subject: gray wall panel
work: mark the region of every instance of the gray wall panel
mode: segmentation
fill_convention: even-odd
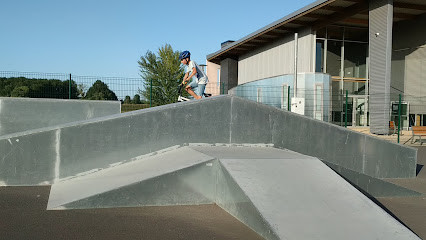
[[[315,157],[374,177],[389,178],[415,177],[416,163],[416,149],[391,143],[327,123],[233,96],[219,96],[196,101],[169,105],[101,118],[37,130],[24,132],[19,135],[0,136],[0,183],[4,185],[25,185],[48,184],[60,178],[70,177],[97,168],[104,168],[110,165],[169,147],[189,143],[273,143],[276,147],[284,148]]]
[[[111,164],[156,151],[178,144],[203,142],[212,143],[218,143],[229,142],[229,128],[222,125],[229,123],[230,105],[229,101],[222,98],[212,98],[198,103],[191,102],[154,108],[150,110],[137,111],[122,115],[123,117],[94,122],[62,130],[61,143],[61,178],[73,175],[96,168],[105,167]],[[83,138],[88,141],[79,141]],[[216,107],[221,104],[221,108]]]
[[[379,0],[375,1],[370,1],[369,20],[369,42],[370,70],[370,84],[369,82],[370,92],[369,108],[370,114],[370,132],[377,134],[388,134],[390,106],[390,78],[391,68],[392,38],[393,0]]]
[[[416,161],[416,149],[395,144],[370,136],[327,123],[316,120],[253,102],[249,105],[249,100],[234,97],[233,102],[233,107],[239,110],[233,110],[232,119],[237,121],[233,121],[231,127],[232,132],[236,131],[240,134],[236,137],[232,133],[232,142],[235,143],[253,142],[253,136],[260,136],[258,142],[262,143],[270,137],[276,147],[280,147],[304,154],[316,157],[324,161],[339,165],[351,170],[363,173],[374,177],[387,178],[392,178],[415,177]],[[253,127],[255,122],[263,127]],[[240,114],[244,116],[235,116],[235,114]],[[315,149],[323,149],[318,151]]]
[[[0,159],[4,159],[0,164],[0,180],[5,185],[36,185],[43,181],[47,184],[52,183],[57,178],[64,178],[95,169],[107,167],[111,164],[123,161],[172,146],[181,144],[202,142],[213,143],[229,143],[229,127],[231,106],[230,99],[226,97],[210,97],[212,98],[136,111],[118,115],[51,127],[39,130],[28,131],[13,135],[7,135],[0,137]],[[19,138],[19,143],[11,145],[9,141],[15,141]]]
[[[220,90],[222,94],[227,94],[229,89],[230,89],[238,85],[238,77],[239,79],[238,72],[238,61],[230,58],[229,58],[222,60],[220,64],[220,78],[221,90]]]
[[[353,185],[359,189],[375,197],[385,197],[408,196],[421,196],[422,194],[418,192],[398,186],[383,180],[376,178],[374,178],[364,174],[327,162],[325,162],[326,164],[343,177]]]
[[[51,131],[42,132],[35,134],[13,137],[5,139],[0,139],[0,185],[29,185],[48,184],[53,182],[57,168],[58,153],[57,149],[58,137],[58,130],[49,130]]]
[[[333,144],[332,139],[330,139],[330,131],[335,131],[335,129],[330,129],[330,125],[326,124],[322,124],[322,122],[316,121],[310,121],[314,119],[306,119],[306,124],[301,125],[300,129],[296,132],[302,133],[300,132],[307,132],[307,133],[302,141],[306,147],[306,154],[311,156],[315,156],[320,159],[330,159],[330,153],[329,149],[333,149],[336,145]]]
[[[373,137],[368,137],[365,146],[365,159],[366,164],[364,173],[371,176],[375,176],[379,178],[401,178],[400,172],[404,172],[412,177],[416,176],[417,155],[417,151],[413,151],[413,150],[400,145],[387,142]]]
[[[249,101],[240,101],[240,99],[233,98],[232,102],[231,123],[231,142],[236,143],[272,143],[272,138],[270,128],[270,117],[269,108],[265,109],[263,105],[258,104],[254,105]]]
[[[297,152],[316,157],[325,161],[345,166],[347,168],[362,172],[363,166],[363,154],[365,138],[366,136],[340,127],[295,114],[277,110],[273,118],[272,128],[273,142],[276,147],[286,148]]]
[[[0,135],[4,135],[19,132],[40,128],[58,125],[71,122],[84,120],[116,114],[120,114],[121,104],[119,101],[96,101],[74,100],[50,99],[11,98],[2,98],[0,100]]]
[[[333,130],[329,135],[329,149],[333,149],[329,154],[333,155],[329,157],[335,163],[345,167],[349,169],[354,170],[359,172],[363,172],[364,156],[363,157],[365,141],[366,136],[346,129],[342,127],[337,127],[339,128]],[[325,161],[329,161],[326,157]]]

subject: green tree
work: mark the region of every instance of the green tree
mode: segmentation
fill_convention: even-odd
[[[126,104],[131,104],[132,103],[131,100],[130,96],[127,95],[127,97],[126,95],[123,103]]]
[[[183,77],[184,73],[183,67],[181,65],[179,59],[180,51],[173,51],[172,47],[168,44],[159,48],[157,55],[150,51],[145,54],[145,56],[141,56],[138,62],[141,74],[144,81],[144,89],[140,91],[143,97],[149,101],[151,98],[151,80],[152,82],[152,100],[154,105],[162,105],[176,102],[177,96],[178,98],[177,88]]]
[[[77,85],[72,79],[71,84],[71,97],[70,94],[70,84],[69,80],[63,81],[55,79],[30,79],[23,77],[0,78],[0,96],[9,97],[13,96],[18,97],[43,98],[55,98],[66,99],[70,98],[74,99],[78,98],[78,94]]]
[[[133,97],[133,103],[136,104],[141,104],[142,103],[140,99],[140,96],[141,95],[137,94]]]
[[[107,84],[106,84],[99,80],[97,80],[89,89],[86,94],[86,95],[85,99],[92,100],[118,100],[116,94],[108,88]]]
[[[15,87],[11,93],[11,97],[29,97],[29,88],[26,86],[17,86],[19,87]]]

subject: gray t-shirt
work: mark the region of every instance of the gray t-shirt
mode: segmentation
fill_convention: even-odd
[[[206,75],[199,66],[196,62],[192,61],[191,60],[188,64],[186,71],[189,75],[187,76],[191,75],[194,67],[196,68],[197,74],[194,75],[195,81],[199,84],[207,84],[208,80],[207,76]]]

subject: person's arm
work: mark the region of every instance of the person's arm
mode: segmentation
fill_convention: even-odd
[[[197,72],[195,67],[193,67],[192,72],[190,76],[187,75],[189,75],[188,72],[185,74],[184,79],[182,83],[185,84],[194,76]]]
[[[182,85],[185,85],[187,81],[189,73],[187,72],[186,72],[183,78]]]

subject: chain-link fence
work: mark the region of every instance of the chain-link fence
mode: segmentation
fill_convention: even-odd
[[[302,115],[341,126],[348,127],[369,127],[370,123],[373,118],[379,118],[379,122],[389,120],[389,134],[396,134],[400,131],[407,131],[413,126],[426,126],[426,96],[417,96],[405,94],[397,92],[387,94],[383,93],[365,95],[351,93],[347,90],[326,89],[322,87],[315,87],[312,89],[298,88],[295,93],[293,88],[286,85],[279,86],[259,85],[247,86],[241,85],[231,90],[231,94],[271,106],[298,113]],[[372,103],[379,107],[372,108]]]
[[[297,112],[306,116],[342,126],[365,127],[369,126],[371,115],[377,114],[370,111],[370,102],[391,102],[387,109],[382,109],[384,113],[388,112],[390,121],[403,130],[407,130],[412,126],[426,126],[426,96],[403,95],[399,93],[362,95],[355,92],[330,89],[315,86],[314,89],[308,89],[298,88],[296,93],[291,86],[275,86],[265,85],[247,86],[241,85],[228,91],[228,85],[211,81],[206,85],[206,93],[217,95],[230,93],[247,99],[285,110]],[[130,111],[158,105],[153,99],[145,99],[142,94],[144,83],[142,78],[99,77],[79,76],[71,74],[39,73],[23,72],[0,71],[0,96],[5,97],[57,98],[66,99],[111,100],[118,100],[122,102],[122,111]],[[169,101],[175,102],[176,98]],[[398,102],[401,96],[401,104]]]
[[[122,107],[123,111],[130,111],[144,108],[149,106],[143,98],[141,92],[143,89],[143,78],[106,77],[84,76],[79,76],[71,74],[51,73],[20,72],[6,71],[0,71],[0,97],[18,97],[41,98],[76,99],[99,100],[118,100],[123,103]]]

